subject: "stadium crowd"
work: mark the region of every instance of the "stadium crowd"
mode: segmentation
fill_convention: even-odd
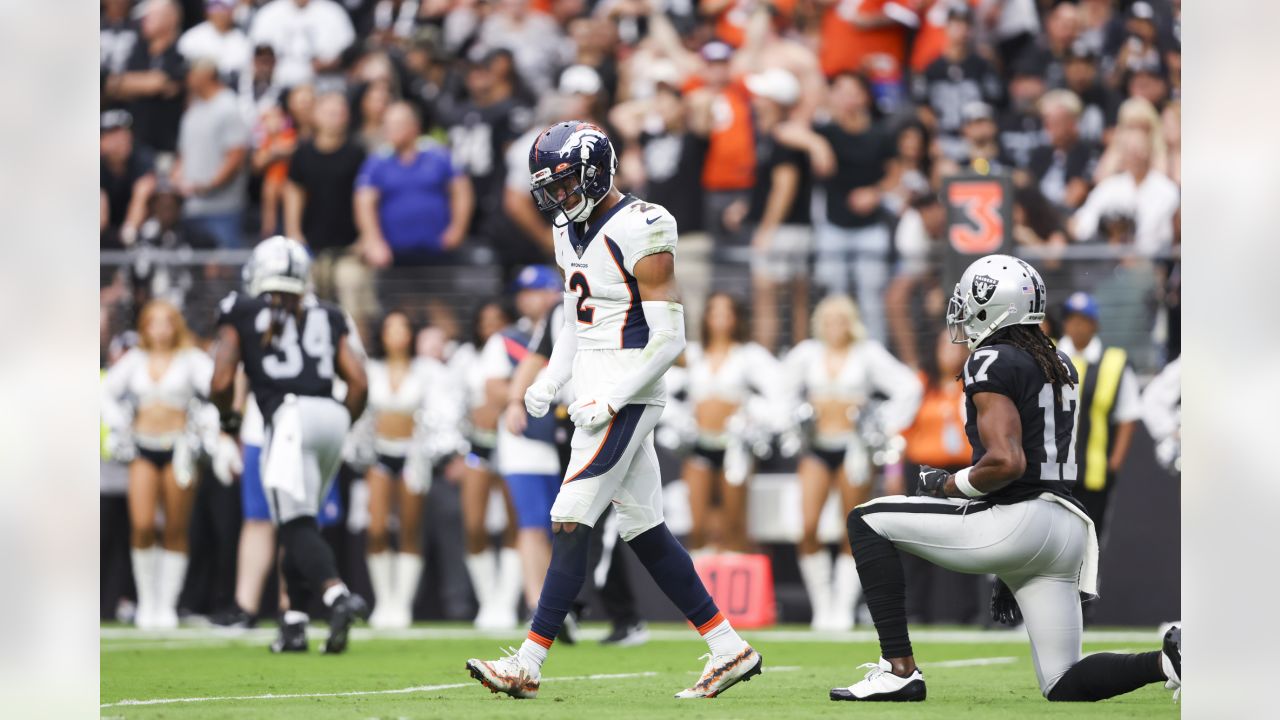
[[[691,549],[750,551],[744,483],[757,468],[778,466],[801,477],[803,518],[794,518],[797,560],[818,627],[851,624],[857,577],[846,549],[831,556],[818,536],[819,511],[834,489],[846,509],[876,493],[909,492],[912,463],[955,468],[969,463],[954,379],[964,354],[937,334],[949,289],[941,281],[944,179],[967,174],[1008,176],[1014,189],[1013,238],[1059,287],[1089,291],[1056,298],[1050,333],[1111,394],[1093,422],[1110,426],[1090,486],[1101,514],[1146,403],[1138,383],[1179,355],[1180,0],[107,0],[101,9],[101,211],[104,402],[103,615],[134,617],[133,600],[151,607],[139,624],[173,625],[178,609],[247,623],[274,589],[269,516],[229,484],[255,462],[248,449],[211,448],[211,461],[184,460],[173,439],[202,420],[186,408],[209,372],[204,352],[217,298],[238,284],[237,267],[258,240],[281,233],[308,245],[317,295],[340,302],[372,352],[387,396],[367,412],[333,496],[330,538],[374,589],[381,625],[403,625],[412,614],[471,618],[477,608],[460,577],[469,575],[482,626],[510,626],[520,597],[536,598],[540,544],[501,481],[510,472],[558,475],[563,467],[505,470],[487,456],[508,435],[507,396],[526,352],[501,347],[505,339],[525,344],[562,289],[538,267],[550,263],[551,230],[529,195],[528,149],[542,127],[570,118],[604,127],[619,153],[618,187],[671,210],[680,228],[678,276],[695,346],[669,381],[677,392],[658,437],[688,487]],[[1148,423],[1171,468],[1178,452],[1166,386]],[[615,622],[639,620],[623,601]]]

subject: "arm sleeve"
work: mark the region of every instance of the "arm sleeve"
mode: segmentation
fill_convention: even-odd
[[[616,412],[631,401],[641,390],[649,386],[668,370],[684,349],[686,343],[683,305],[668,301],[643,301],[641,307],[650,330],[649,340],[642,352],[643,363],[628,376],[618,381],[608,399],[609,404]]]
[[[871,341],[868,347],[870,364],[870,378],[874,386],[889,397],[884,404],[882,410],[886,431],[893,434],[899,433],[911,425],[919,408],[923,393],[923,389],[917,375],[895,358],[879,343]]]
[[[572,376],[574,358],[577,351],[577,341],[576,328],[571,324],[575,318],[576,296],[565,292],[561,312],[562,328],[552,347],[549,355],[547,368],[543,371],[543,379],[551,380],[558,388],[562,388]],[[548,326],[545,336],[550,337],[551,333]]]

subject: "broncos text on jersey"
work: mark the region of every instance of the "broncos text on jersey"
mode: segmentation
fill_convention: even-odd
[[[677,241],[676,221],[664,207],[627,195],[585,231],[577,223],[554,229],[554,249],[557,263],[564,273],[567,294],[576,296],[575,321],[578,354],[575,358],[573,377],[579,398],[602,394],[615,382],[643,362],[640,352],[649,341],[649,328],[644,315],[635,269],[636,262],[650,255],[665,252],[675,253]],[[665,394],[660,378],[639,394],[632,402],[644,404],[665,404]]]
[[[337,349],[350,330],[344,313],[336,305],[318,301],[312,294],[303,297],[302,328],[290,315],[279,332],[266,343],[266,333],[271,323],[272,311],[265,296],[249,297],[233,292],[220,301],[217,326],[230,325],[239,336],[242,360],[250,385],[265,419],[269,422],[286,395],[332,397]]]
[[[1026,464],[1023,476],[983,498],[996,502],[1017,502],[1047,491],[1068,498],[1077,479],[1076,452],[1076,436],[1078,405],[1076,387],[1064,386],[1058,394],[1029,353],[1012,345],[994,344],[976,349],[967,360],[963,372],[966,418],[965,431],[973,451],[972,460],[975,465],[986,452],[978,431],[977,412],[973,398],[976,393],[991,392],[1007,396],[1018,410],[1021,419],[1022,441]],[[1078,376],[1071,362],[1059,351],[1058,356],[1067,368],[1073,382],[1078,382]]]

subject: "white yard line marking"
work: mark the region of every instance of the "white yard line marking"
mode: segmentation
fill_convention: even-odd
[[[1008,664],[1018,662],[1019,658],[1009,656],[999,657],[975,658],[922,663],[922,666],[928,669],[939,668],[951,668],[981,666],[1004,664]]]
[[[283,699],[293,699],[382,695],[421,693],[477,686],[475,682],[417,686],[405,688],[382,690],[362,690],[322,693],[276,694],[272,693],[256,695],[144,699],[127,699],[111,703],[100,704],[100,709],[124,706],[139,706],[226,701],[245,701]],[[639,673],[599,674],[553,678],[545,678],[542,682],[592,681],[625,679],[631,679],[657,676],[657,672],[643,672]]]
[[[275,634],[274,629],[262,628],[234,633],[206,628],[184,628],[168,631],[140,631],[133,628],[108,627],[99,629],[101,641],[123,640],[152,643],[160,641],[217,642],[269,642]],[[505,632],[480,631],[470,628],[422,626],[401,630],[374,630],[359,628],[352,630],[352,638],[357,641],[373,639],[414,640],[434,640],[439,639],[472,640],[485,639],[500,640],[523,639],[525,633],[520,630]],[[1024,630],[982,630],[921,628],[912,630],[912,639],[921,642],[951,644],[1023,644],[1028,641]],[[807,629],[748,630],[750,638],[758,642],[877,642],[877,636],[872,629],[820,634]],[[1152,643],[1157,634],[1148,630],[1086,630],[1083,635],[1084,643],[1128,643],[1140,645]],[[689,641],[697,638],[691,629],[679,628],[649,630],[652,641]],[[600,628],[587,628],[582,631],[583,639],[596,640],[603,638],[607,631]],[[310,629],[309,637],[322,638],[328,634],[323,627]]]

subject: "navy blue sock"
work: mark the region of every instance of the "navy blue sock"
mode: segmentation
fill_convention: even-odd
[[[572,532],[559,531],[553,534],[551,560],[538,603],[538,607],[534,613],[528,638],[548,649],[559,632],[566,616],[585,581],[588,564],[588,556],[591,527],[580,523]]]
[[[696,572],[689,554],[670,532],[664,522],[630,540],[628,544],[666,595],[703,635],[723,619],[716,606]]]

